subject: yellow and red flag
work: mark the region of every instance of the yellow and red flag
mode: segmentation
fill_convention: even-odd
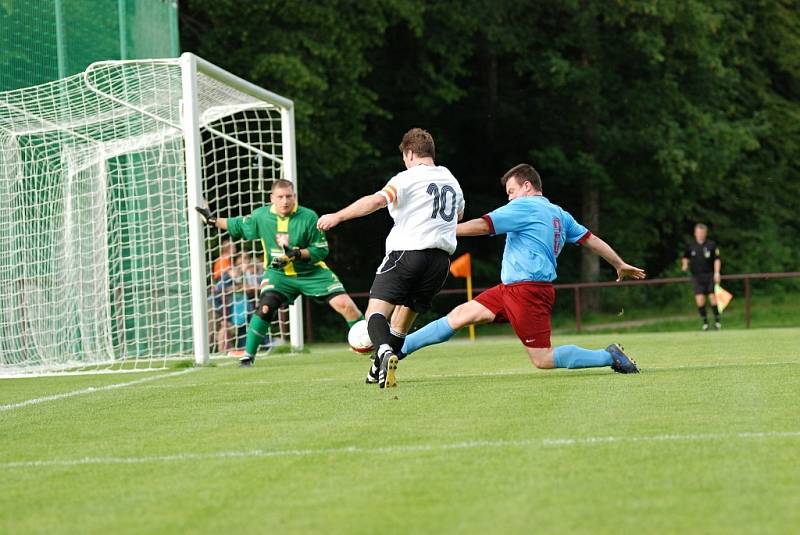
[[[722,313],[729,304],[733,297],[731,293],[724,289],[718,284],[716,284],[714,289],[715,291],[715,295],[719,312]]]

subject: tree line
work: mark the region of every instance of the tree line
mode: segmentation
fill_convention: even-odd
[[[322,214],[378,189],[403,166],[396,146],[405,130],[418,125],[431,131],[437,143],[437,162],[448,167],[460,181],[467,197],[467,218],[477,217],[507,201],[498,177],[516,163],[530,162],[542,173],[545,195],[610,243],[631,263],[645,267],[651,277],[677,273],[678,259],[696,221],[708,223],[711,237],[721,244],[725,272],[796,270],[800,262],[800,223],[796,214],[800,191],[800,13],[793,0],[536,0],[457,1],[381,0],[278,1],[182,0],[180,7],[182,46],[246,79],[295,100],[300,201]],[[329,232],[332,265],[352,290],[366,290],[383,252],[383,240],[392,221],[383,211]],[[462,239],[458,252],[473,252],[477,286],[498,282],[502,239]],[[559,281],[610,279],[611,268],[577,249],[561,256]]]

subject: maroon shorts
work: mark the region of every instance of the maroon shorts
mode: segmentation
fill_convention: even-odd
[[[500,284],[478,295],[475,300],[495,314],[495,323],[502,322],[510,322],[514,331],[525,346],[533,348],[550,348],[551,315],[555,292],[551,283],[529,282],[520,282],[508,285]]]

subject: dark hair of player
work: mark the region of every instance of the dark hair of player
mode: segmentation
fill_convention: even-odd
[[[420,157],[428,157],[435,158],[435,146],[433,138],[430,133],[423,129],[419,128],[413,128],[405,133],[399,146],[399,149],[403,155],[409,150],[416,155]]]
[[[501,178],[501,183],[504,187],[510,178],[514,177],[521,186],[526,181],[530,182],[535,189],[540,192],[542,191],[542,182],[539,174],[530,164],[518,164],[505,173]]]

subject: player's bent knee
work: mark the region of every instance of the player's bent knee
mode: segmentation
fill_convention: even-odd
[[[360,311],[348,294],[338,294],[329,300],[329,305],[338,312],[344,314],[360,314]]]
[[[473,324],[489,323],[493,321],[495,316],[491,311],[476,301],[470,301],[454,308],[448,315],[448,321],[451,327],[456,330],[468,325]]]
[[[278,310],[282,304],[282,299],[277,294],[268,292],[261,295],[257,307],[256,313],[263,321],[271,322]]]
[[[535,367],[539,369],[551,369],[554,367],[553,356],[553,352],[552,348],[536,348],[526,347],[530,360]]]

